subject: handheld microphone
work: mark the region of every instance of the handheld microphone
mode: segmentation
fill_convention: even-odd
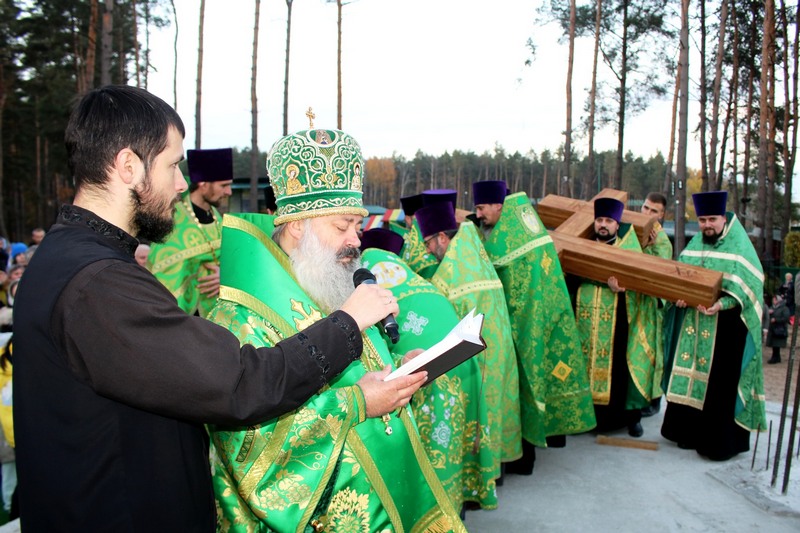
[[[399,341],[399,327],[393,315],[389,314],[388,316],[381,320],[381,324],[385,332],[394,345]],[[354,286],[357,287],[361,284],[377,284],[376,278],[371,271],[365,268],[360,268],[354,272],[353,278]]]

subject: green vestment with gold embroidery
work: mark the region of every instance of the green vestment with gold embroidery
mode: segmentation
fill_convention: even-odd
[[[199,279],[212,273],[205,267],[206,263],[219,263],[221,238],[221,214],[212,206],[215,221],[209,224],[199,224],[192,210],[190,197],[187,193],[181,201],[177,203],[174,219],[175,227],[163,243],[153,243],[148,258],[148,268],[153,274],[175,297],[180,308],[189,314],[196,314],[205,318],[216,302],[216,298],[201,294],[197,288]]]
[[[524,193],[517,193],[506,197],[501,216],[484,245],[502,283],[511,323],[518,363],[523,437],[537,446],[546,447],[546,436],[581,433],[592,429],[596,423],[589,385],[586,360],[581,349],[570,299],[559,260],[551,238]]]
[[[459,316],[464,316],[472,309],[485,314],[482,335],[486,343],[486,349],[475,357],[479,363],[482,379],[483,395],[487,404],[490,434],[495,444],[495,463],[508,462],[519,458],[522,454],[519,385],[519,377],[508,312],[502,285],[483,247],[475,225],[471,222],[461,223],[458,231],[451,241],[443,258],[431,279],[431,283],[442,292],[453,305]]]
[[[401,256],[404,262],[415,272],[425,279],[430,279],[438,266],[438,262],[435,256],[428,251],[416,220],[414,220],[412,227],[406,231],[403,235],[405,243],[401,251]],[[390,229],[397,232],[395,228]]]
[[[606,284],[586,280],[580,286],[577,293],[575,314],[583,350],[589,362],[589,373],[594,404],[607,406],[611,400],[612,369],[615,334],[617,323],[617,306],[620,299]],[[653,397],[654,391],[660,390],[660,382],[654,381],[656,373],[656,322],[657,304],[655,298],[631,291],[626,291],[622,294],[625,302],[628,330],[626,353],[627,366],[633,386],[629,383],[625,405],[626,409],[635,409],[645,407]],[[642,251],[637,235],[629,224],[620,224],[616,240],[613,245],[622,249],[638,252]]]
[[[655,351],[655,367],[651,397],[655,399],[659,397],[664,393],[661,384],[663,379],[664,355],[663,320],[666,302],[655,299],[653,303],[657,307],[653,310],[643,296],[643,301],[647,307],[639,310],[643,317],[650,314],[651,318],[644,318],[645,322],[654,321],[653,336],[649,343]],[[673,246],[662,226],[657,222],[654,228],[656,235],[656,241],[641,250],[646,254],[664,259],[671,260],[673,256]]]
[[[500,465],[495,459],[494,447],[489,431],[488,414],[478,357],[467,360],[417,391],[410,402],[423,444],[434,468],[456,509],[460,509],[464,501],[473,501],[488,509],[497,508],[497,498],[494,481],[500,474]],[[366,249],[362,256],[362,264],[372,271],[380,285],[391,290],[397,299],[400,311],[396,318],[400,329],[399,343],[390,346],[397,359],[415,348],[427,349],[441,340],[460,320],[452,304],[433,285],[416,274],[396,254],[380,249]]]
[[[364,354],[299,409],[259,425],[245,428],[210,428],[213,447],[213,484],[217,500],[219,530],[241,532],[254,531],[305,532],[320,524],[328,531],[406,531],[413,532],[466,531],[429,462],[411,417],[405,408],[391,414],[386,423],[380,418],[365,418],[364,396],[356,383],[366,372],[378,370],[391,362],[391,356],[376,327],[371,327],[363,334]],[[289,259],[271,239],[273,216],[250,214],[239,217],[226,216],[223,225],[224,258],[220,299],[208,318],[235,333],[242,343],[270,347],[321,319],[322,313],[291,276]]]
[[[745,341],[735,409],[736,424],[752,431],[765,428],[766,424],[761,332],[762,301],[764,276],[760,260],[744,228],[733,213],[727,212],[725,229],[714,245],[703,243],[702,233],[696,234],[680,255],[678,261],[718,271],[723,273],[721,303],[724,311],[739,305],[741,319],[748,331]],[[668,401],[693,407],[702,411],[704,405],[717,335],[726,333],[717,331],[718,314],[706,315],[693,308],[680,309],[671,306],[665,319],[665,339],[667,358],[665,365],[666,396]]]

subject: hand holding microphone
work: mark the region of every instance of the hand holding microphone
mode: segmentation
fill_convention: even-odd
[[[357,323],[362,331],[368,327],[380,321],[384,330],[394,344],[399,340],[399,329],[393,314],[399,313],[399,308],[393,294],[388,290],[377,285],[374,275],[368,269],[360,268],[354,274],[354,284],[356,289],[341,309],[349,314]]]

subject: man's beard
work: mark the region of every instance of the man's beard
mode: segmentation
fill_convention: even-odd
[[[162,243],[171,232],[174,226],[174,205],[178,200],[177,196],[170,201],[156,199],[152,190],[152,182],[150,176],[146,174],[141,190],[131,189],[130,194],[133,205],[133,211],[131,226],[136,233],[136,238],[158,243]]]
[[[488,239],[491,235],[492,232],[494,228],[494,225],[490,225],[484,221],[486,220],[480,219],[480,229],[483,235],[484,239]]]
[[[617,234],[615,233],[612,234],[610,231],[606,230],[606,234],[604,235],[600,234],[599,232],[595,232],[594,237],[596,241],[602,242],[607,244],[612,243],[616,240]]]
[[[703,231],[702,238],[704,244],[713,245],[717,243],[721,236],[721,232],[717,233],[716,230],[713,235],[706,235],[705,231],[704,233]]]
[[[337,251],[331,249],[323,244],[310,226],[310,221],[306,221],[306,229],[297,247],[290,255],[293,269],[299,284],[312,299],[327,315],[341,307],[354,290],[353,275],[357,269],[361,267],[360,252],[358,248],[346,247]],[[350,257],[350,261],[342,263],[342,259]]]

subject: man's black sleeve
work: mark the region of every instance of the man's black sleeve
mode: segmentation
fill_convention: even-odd
[[[241,347],[237,338],[226,329],[199,317],[189,316],[178,307],[173,296],[152,275],[135,265],[119,261],[106,260],[91,264],[70,281],[54,310],[52,328],[57,343],[64,347],[67,363],[76,376],[99,394],[134,407],[166,416],[205,423],[249,425],[266,421],[297,408],[359,357],[363,348],[361,336],[355,321],[346,313],[338,311],[272,348]]]

